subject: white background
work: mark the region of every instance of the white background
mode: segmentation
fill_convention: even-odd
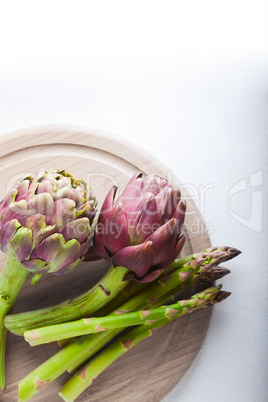
[[[234,294],[215,309],[210,328],[200,353],[184,378],[164,401],[198,402],[264,402],[268,400],[267,377],[267,263],[267,209],[268,59],[268,9],[266,1],[137,1],[23,1],[0,2],[0,134],[29,126],[52,123],[77,124],[109,131],[130,140],[159,158],[187,185],[191,185],[198,196],[196,201],[208,225],[213,245],[231,245],[243,251],[242,255],[225,265],[233,271],[223,282],[225,288]],[[208,189],[203,199],[200,195],[205,185]],[[228,206],[228,196],[233,189],[233,193]],[[248,178],[254,173],[251,184]]]

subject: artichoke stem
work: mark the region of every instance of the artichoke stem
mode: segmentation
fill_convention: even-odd
[[[21,263],[12,257],[8,257],[4,266],[0,274],[0,390],[5,389],[5,351],[6,339],[7,331],[3,324],[5,316],[10,312],[22,288],[31,273],[25,269]]]
[[[23,335],[24,332],[35,328],[47,326],[79,319],[83,317],[88,317],[97,311],[112,300],[114,298],[126,287],[129,282],[123,278],[129,273],[129,270],[121,266],[115,268],[112,266],[103,278],[89,290],[78,297],[65,301],[54,306],[33,311],[11,315],[5,318],[5,325],[9,331],[18,335]]]
[[[6,389],[5,388],[5,369],[4,371],[5,365],[5,347],[6,341],[7,331],[3,324],[3,321],[6,314],[8,310],[8,305],[6,301],[6,300],[1,297],[0,298],[0,371],[0,390]]]

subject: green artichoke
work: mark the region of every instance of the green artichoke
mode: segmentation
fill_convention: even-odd
[[[42,170],[36,174],[25,177],[10,190],[0,205],[0,246],[2,251],[21,262],[25,269],[35,273],[49,272],[57,275],[71,271],[81,262],[92,241],[96,209],[96,200],[92,195],[92,191],[87,188],[87,184],[82,180],[75,180],[72,175],[64,171]]]

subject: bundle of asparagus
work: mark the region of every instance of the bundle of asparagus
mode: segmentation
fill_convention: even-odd
[[[99,375],[111,364],[117,359],[140,342],[153,334],[155,329],[160,328],[176,318],[181,317],[186,314],[188,314],[200,308],[204,308],[221,301],[229,296],[229,292],[220,292],[221,286],[207,289],[203,292],[194,295],[190,300],[186,300],[179,302],[171,307],[167,307],[166,309],[165,317],[154,322],[150,322],[146,325],[142,325],[134,329],[125,335],[122,336],[109,346],[101,353],[92,359],[89,364],[86,365],[75,374],[62,388],[59,394],[66,402],[70,402],[75,401],[78,396],[88,387],[91,385],[93,380]]]
[[[67,370],[71,373],[80,368],[61,390],[60,394],[65,401],[74,401],[105,368],[129,349],[152,334],[155,330],[184,315],[202,308],[206,308],[226,298],[230,293],[221,291],[221,286],[210,287],[186,300],[181,300],[180,292],[190,287],[193,293],[197,284],[207,283],[223,277],[231,271],[218,265],[240,254],[237,249],[226,247],[212,248],[176,260],[184,244],[185,238],[181,233],[187,204],[180,199],[180,190],[174,190],[166,180],[154,175],[144,178],[139,172],[130,181],[118,199],[114,200],[116,188],[111,189],[103,204],[94,233],[93,244],[85,257],[89,259],[104,258],[112,263],[110,270],[94,287],[80,296],[49,308],[17,314],[10,314],[5,317],[5,328],[18,335],[23,335],[32,346],[59,340],[63,346],[61,350],[22,379],[19,384],[19,397],[21,402],[28,400]],[[72,224],[64,234],[68,238],[76,239]],[[70,192],[62,192],[62,199],[70,197]],[[123,331],[129,331],[111,343],[113,339]],[[35,269],[34,272],[43,272],[44,267],[41,263],[42,268]],[[3,317],[10,310],[3,308]],[[5,288],[4,299],[8,299],[8,293]],[[65,214],[66,210],[58,213]],[[47,190],[44,185],[42,191]],[[102,352],[95,356],[102,348]],[[90,359],[90,366],[86,362]],[[2,228],[2,237],[5,232]]]
[[[201,282],[210,282],[221,278],[230,272],[229,270],[218,266],[218,264],[228,260],[236,256],[239,252],[236,249],[224,247],[216,249],[208,249],[201,253],[194,254],[176,261],[171,266],[174,272],[158,279],[135,295],[128,299],[129,295],[125,294],[125,303],[116,307],[114,311],[110,313],[110,317],[118,320],[118,313],[135,311],[149,308],[156,308],[166,303],[177,293],[195,285]],[[21,401],[27,401],[36,394],[44,387],[52,382],[67,370],[73,372],[110,342],[123,329],[120,324],[120,328],[101,332],[72,339],[66,346],[40,366],[35,369],[20,382],[19,387],[19,396]],[[36,329],[29,332],[36,333],[41,330]],[[46,326],[42,330],[47,331]],[[27,337],[27,330],[24,335]],[[107,316],[103,318],[107,321]]]

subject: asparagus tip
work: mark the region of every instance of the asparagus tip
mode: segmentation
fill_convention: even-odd
[[[231,292],[224,291],[220,291],[215,300],[217,303],[222,301],[229,297],[231,294]]]

